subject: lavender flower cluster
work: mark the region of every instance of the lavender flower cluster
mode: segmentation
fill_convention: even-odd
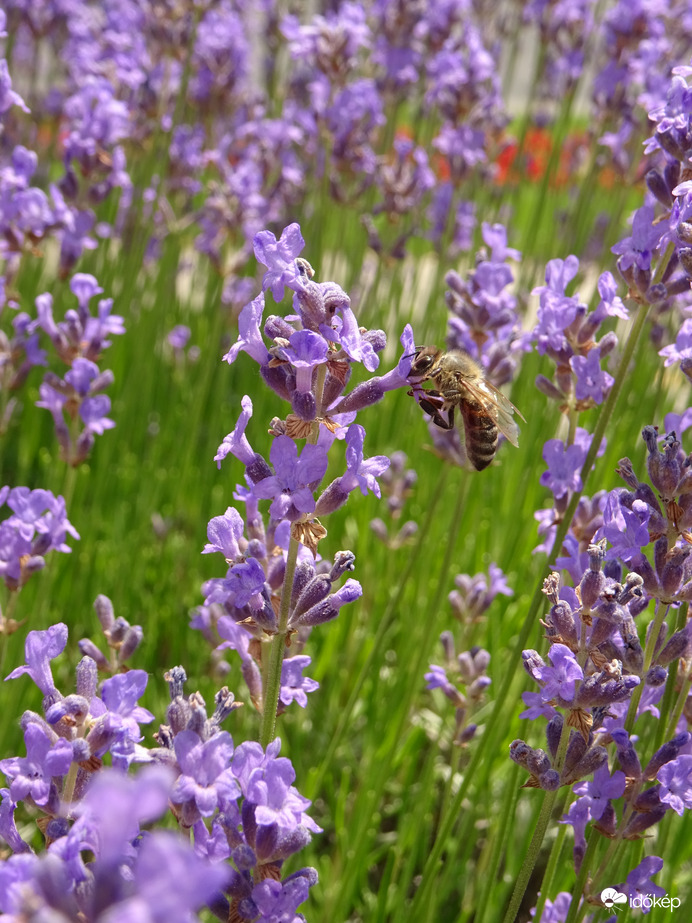
[[[573,828],[575,869],[578,874],[596,833],[611,839],[610,856],[618,843],[648,835],[671,810],[680,815],[692,806],[692,736],[689,732],[688,664],[692,649],[687,607],[692,592],[687,485],[692,457],[683,452],[675,428],[686,429],[688,414],[668,416],[669,430],[663,438],[654,426],[643,427],[650,484],[639,480],[629,459],[621,459],[617,470],[627,487],[580,497],[593,458],[592,435],[576,425],[584,399],[601,404],[614,382],[599,366],[600,355],[615,348],[614,334],[606,333],[597,344],[593,336],[606,315],[627,318],[610,276],[602,275],[597,286],[602,300],[592,313],[565,294],[565,284],[577,269],[576,257],[549,265],[536,331],[538,349],[556,361],[556,379],[536,382],[543,392],[559,401],[570,422],[569,440],[547,442],[543,453],[549,468],[540,481],[553,491],[555,508],[537,514],[547,540],[541,546],[570,577],[571,587],[555,571],[543,584],[551,606],[543,624],[550,645],[547,660],[534,650],[523,651],[524,667],[540,691],[524,693],[527,719],[545,719],[546,750],[515,740],[509,756],[529,773],[528,786],[549,791],[569,785],[576,796],[561,820]],[[676,296],[690,289],[688,217],[692,186],[682,179],[689,163],[692,110],[686,80],[692,68],[676,68],[664,102],[659,95],[649,116],[657,127],[646,149],[657,157],[647,177],[648,201],[634,216],[632,234],[612,248],[641,323],[649,307],[677,312]],[[666,893],[649,879],[664,866],[661,857],[647,856],[616,889],[631,898]],[[586,870],[584,900],[600,905],[603,881]],[[565,919],[571,896],[561,895],[562,910],[546,902],[542,920]],[[573,512],[562,547],[554,547],[558,526],[568,510]],[[686,360],[685,350],[670,346],[659,351],[668,363]],[[661,722],[659,734],[650,734],[646,714]],[[660,709],[664,693],[671,697],[665,710]],[[677,630],[668,627],[667,618],[675,619]],[[646,618],[653,600],[653,619]]]
[[[154,715],[139,704],[149,682],[145,670],[119,672],[98,684],[97,661],[85,655],[77,666],[75,692],[64,695],[55,685],[50,663],[64,651],[69,631],[61,622],[44,631],[29,631],[26,642],[26,663],[9,674],[10,681],[27,674],[43,694],[43,714],[27,710],[21,719],[27,755],[0,759],[0,768],[9,786],[0,790],[0,836],[13,853],[0,864],[0,911],[8,921],[46,916],[56,921],[122,919],[190,921],[190,914],[206,906],[221,920],[302,920],[296,911],[317,879],[314,869],[304,868],[281,879],[281,865],[320,829],[306,813],[310,804],[293,786],[295,774],[289,760],[281,756],[278,737],[266,750],[253,741],[236,745],[221,723],[240,705],[225,687],[217,693],[211,716],[200,694],[184,695],[185,671],[178,666],[167,674],[171,700],[165,720],[149,745],[144,745],[141,727],[154,721]],[[95,604],[104,630],[123,663],[136,648],[125,631],[117,642],[118,626],[109,601],[101,596]],[[169,829],[148,829],[171,811],[181,827],[193,833],[194,845]],[[45,852],[36,851],[33,825],[45,840]],[[126,773],[133,764],[146,764],[137,774]],[[33,823],[23,818],[27,808]],[[16,822],[22,813],[21,832]]]
[[[13,162],[0,177],[3,210],[0,238],[13,277],[21,256],[53,238],[59,244],[61,273],[66,276],[100,239],[125,235],[142,208],[156,226],[147,250],[154,257],[168,233],[193,221],[196,247],[227,277],[226,299],[242,305],[235,271],[251,251],[253,236],[268,224],[285,224],[321,180],[334,202],[359,206],[366,192],[373,197],[365,222],[373,247],[400,258],[411,236],[426,238],[443,249],[452,240],[463,247],[474,208],[462,186],[473,174],[490,178],[509,118],[500,92],[501,42],[513,27],[460,0],[434,8],[414,2],[346,2],[302,21],[267,2],[258,17],[246,2],[180,3],[174,16],[162,17],[157,3],[70,0],[40,7],[13,0],[0,13],[0,38],[12,37],[0,66],[0,110],[6,123],[4,145]],[[677,61],[689,40],[690,27],[681,2],[630,7],[618,2],[599,24],[593,2],[573,7],[563,4],[527,4],[523,20],[539,24],[545,53],[535,80],[554,100],[557,85],[567,94],[583,72],[584,45],[601,29],[605,40],[592,42],[596,75],[592,95],[594,133],[615,164],[628,165],[643,127],[640,111],[661,98],[665,64]],[[15,107],[50,127],[61,155],[61,173],[45,192],[20,119],[7,114]],[[23,71],[48,50],[49,94],[35,81],[24,98],[13,89],[11,71]],[[144,148],[159,150],[168,167],[162,175],[140,175],[136,153]],[[385,128],[389,112],[409,113],[392,136]],[[106,219],[100,206],[109,201],[115,203]],[[433,156],[416,135],[429,140]],[[259,28],[264,44],[253,41]]]
[[[343,605],[354,602],[363,593],[360,584],[350,577],[336,590],[340,578],[354,569],[355,556],[350,550],[338,551],[331,564],[321,559],[319,544],[328,534],[320,519],[341,508],[356,489],[381,495],[377,478],[390,467],[386,456],[365,457],[365,427],[354,422],[358,412],[382,399],[388,391],[407,386],[414,339],[409,326],[402,335],[403,357],[392,371],[366,380],[344,394],[356,361],[372,373],[380,363],[377,354],[387,345],[383,331],[360,329],[345,292],[333,282],[316,283],[311,265],[299,255],[305,244],[297,223],[286,228],[278,241],[270,231],[259,232],[254,243],[257,259],[266,266],[261,293],[244,307],[239,316],[239,337],[223,358],[232,365],[243,351],[257,363],[262,380],[291,408],[285,417],[271,420],[272,444],[268,460],[252,446],[246,434],[254,409],[249,395],[242,399],[242,412],[233,431],[225,437],[215,457],[218,465],[230,455],[239,460],[245,468],[245,486],[237,485],[234,497],[245,506],[244,518],[234,506],[210,521],[205,553],[222,552],[228,566],[225,577],[210,579],[204,586],[205,601],[191,623],[213,642],[216,637],[223,639],[222,647],[237,651],[253,704],[265,716],[296,701],[305,708],[307,694],[318,685],[301,673],[311,662],[308,655],[284,656],[285,643],[294,637],[301,648],[312,628],[335,618]],[[264,641],[281,644],[280,683],[271,693],[261,669]],[[338,440],[345,442],[345,471],[322,488],[330,450]],[[293,314],[263,316],[266,290],[280,303],[287,287],[293,294]],[[268,522],[260,511],[261,501],[269,501]],[[296,440],[306,440],[299,451]]]

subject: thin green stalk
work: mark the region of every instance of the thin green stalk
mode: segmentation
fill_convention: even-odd
[[[284,655],[293,582],[300,544],[295,538],[291,537],[288,550],[280,607],[278,629],[271,642],[268,661],[263,680],[263,703],[260,734],[260,744],[265,750],[274,738],[276,725],[276,716],[280,691],[282,666]]]
[[[662,624],[669,607],[663,605],[657,599],[654,620],[649,629],[644,655],[644,663],[641,675],[645,676],[651,666],[655,648]],[[640,683],[634,690],[630,702],[624,727],[631,735],[637,715],[637,710],[641,697],[644,683]]]
[[[543,877],[537,901],[534,919],[541,921],[545,903],[549,895],[554,894],[554,881],[567,832],[567,824],[561,824],[558,828],[556,837],[552,847],[546,868]],[[569,787],[565,787],[561,790],[563,797],[563,807],[570,791]]]
[[[546,830],[551,819],[554,807],[559,793],[559,789],[546,792],[536,824],[533,835],[520,870],[510,902],[504,918],[504,923],[513,923],[517,916],[529,881],[539,856]],[[564,721],[555,761],[555,767],[558,773],[563,765],[571,732],[570,726]]]
[[[589,872],[600,836],[596,831],[592,829],[576,880],[572,892],[570,907],[565,923],[576,923],[577,919],[582,917],[588,906],[585,901],[580,903],[580,899],[584,891],[588,878]]]
[[[371,647],[351,690],[348,701],[340,714],[339,720],[315,776],[308,781],[306,791],[307,796],[313,798],[320,792],[323,780],[332,762],[335,751],[350,722],[364,684],[371,672],[375,657],[379,652],[394,615],[398,612],[401,599],[408,584],[408,578],[414,574],[413,563],[419,558],[430,533],[430,527],[437,515],[437,509],[446,484],[448,468],[444,468],[437,483],[437,488],[428,505],[426,519],[416,536],[416,543],[412,546],[408,562],[396,584],[396,591],[391,598],[383,615],[379,622]]]
[[[489,843],[491,853],[486,872],[481,882],[481,888],[473,918],[478,923],[482,923],[494,913],[494,908],[490,907],[490,896],[496,891],[501,858],[506,852],[509,832],[511,823],[521,791],[519,780],[520,767],[513,763],[511,767],[511,773],[504,786],[505,790],[499,813],[499,825]]]

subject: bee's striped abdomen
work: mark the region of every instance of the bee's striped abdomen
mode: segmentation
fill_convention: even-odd
[[[466,442],[466,450],[469,460],[476,470],[483,470],[491,463],[497,451],[499,430],[494,421],[482,407],[476,402],[467,400],[462,403],[460,407],[464,423]]]

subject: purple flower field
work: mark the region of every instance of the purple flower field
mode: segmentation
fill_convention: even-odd
[[[0,910],[6,923],[298,923],[305,920],[566,923],[667,916],[692,900],[692,622],[692,187],[692,5],[684,2],[514,2],[385,0],[318,4],[309,14],[300,4],[233,0],[7,0],[0,12]]]

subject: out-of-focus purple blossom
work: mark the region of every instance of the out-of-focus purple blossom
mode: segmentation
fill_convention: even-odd
[[[570,365],[576,376],[575,393],[577,400],[583,400],[592,399],[595,404],[601,404],[613,384],[614,379],[610,374],[601,369],[600,362],[600,350],[596,347],[588,352],[586,356],[573,356],[570,360]]]
[[[564,923],[567,917],[571,903],[571,894],[568,892],[559,892],[553,902],[547,897],[543,907],[543,911],[539,920],[534,923]],[[533,919],[535,919],[535,908],[532,908],[530,912]]]
[[[623,273],[632,267],[645,271],[651,268],[652,255],[658,244],[665,230],[665,225],[654,223],[655,213],[652,205],[644,205],[635,212],[632,227],[632,235],[625,238],[610,249],[619,257],[618,266]]]
[[[254,484],[253,491],[258,498],[273,500],[269,511],[277,519],[287,518],[293,521],[305,513],[312,513],[315,508],[315,500],[310,485],[319,483],[326,472],[328,461],[325,451],[319,446],[309,444],[304,447],[299,457],[295,442],[286,436],[278,436],[272,444],[270,457],[275,473]]]
[[[297,655],[292,657],[284,659],[282,664],[281,687],[279,698],[281,704],[285,707],[295,700],[304,709],[307,705],[307,695],[320,687],[318,682],[302,675],[304,669],[308,667],[312,659],[306,655]]]
[[[191,329],[185,325],[177,325],[167,334],[167,341],[172,348],[176,351],[180,351],[184,350],[188,343],[191,335]]]
[[[543,451],[543,458],[549,469],[540,476],[540,483],[550,489],[556,498],[560,498],[569,492],[580,490],[582,485],[580,473],[586,457],[587,448],[576,443],[566,446],[560,439],[550,439],[545,443]]]
[[[665,889],[654,883],[651,878],[663,868],[663,860],[655,856],[648,856],[639,863],[629,874],[624,884],[618,885],[619,890],[627,894],[630,899],[644,896],[663,897],[666,893]]]
[[[669,805],[681,817],[686,809],[692,808],[692,755],[684,754],[671,761],[664,764],[657,773],[657,779],[661,784],[659,795],[661,802]]]
[[[64,499],[53,495],[50,491],[38,489],[33,491],[26,487],[0,489],[0,502],[6,502],[12,511],[11,515],[0,523],[0,574],[9,588],[15,590],[21,587],[33,573],[45,567],[45,554],[50,551],[68,553],[72,550],[66,543],[67,534],[79,540],[79,535],[67,518]]]
[[[286,227],[278,241],[273,233],[269,231],[258,232],[253,241],[255,255],[258,261],[267,267],[263,280],[263,292],[269,289],[277,303],[283,299],[285,286],[292,288],[297,284],[300,277],[295,260],[303,250],[305,243],[298,224],[294,223]]]
[[[25,664],[14,669],[5,679],[13,679],[24,674],[28,674],[44,695],[49,697],[56,691],[50,666],[50,660],[55,659],[64,649],[67,642],[68,630],[66,625],[61,622],[45,630],[33,630],[28,633],[25,644]]]
[[[180,806],[182,820],[185,826],[192,826],[202,816],[211,816],[218,807],[221,811],[236,801],[240,794],[240,789],[230,765],[234,750],[233,741],[228,732],[220,732],[206,741],[202,741],[192,730],[183,730],[175,736],[175,749],[181,773],[174,785],[170,796],[173,803]]]
[[[603,525],[596,534],[595,539],[606,538],[610,545],[606,555],[610,558],[619,558],[626,562],[631,562],[641,555],[641,549],[650,543],[648,524],[651,514],[651,508],[642,500],[634,500],[631,507],[624,507],[620,502],[620,490],[610,491],[604,510]]]
[[[26,758],[13,758],[0,760],[0,768],[10,783],[10,795],[13,801],[18,802],[30,798],[39,806],[46,804],[49,796],[52,777],[63,777],[69,770],[73,757],[72,747],[68,741],[60,738],[53,742],[42,727],[32,723],[25,728],[24,736],[27,753]]]
[[[594,820],[600,820],[607,806],[609,800],[620,798],[624,794],[626,780],[624,772],[617,770],[611,775],[606,763],[605,764],[595,771],[592,781],[585,781],[576,784],[573,789],[576,794],[581,796],[580,800],[588,807],[589,817]]]
[[[583,671],[577,662],[572,652],[563,644],[555,644],[550,647],[549,656],[553,667],[544,666],[537,671],[538,678],[543,683],[542,694],[545,703],[556,697],[565,702],[570,703],[574,697],[575,683],[583,678]]]
[[[490,607],[498,594],[509,596],[513,596],[513,590],[507,585],[505,573],[492,561],[488,567],[488,575],[480,573],[472,577],[466,574],[458,574],[454,579],[456,589],[449,593],[448,599],[456,617],[465,623],[472,623],[481,617]]]
[[[9,72],[7,62],[4,58],[0,60],[0,115],[5,113],[13,106],[19,106],[26,114],[30,111],[21,96],[12,89],[12,81]]]
[[[692,317],[684,320],[677,334],[675,343],[659,350],[659,354],[665,358],[665,366],[667,367],[683,360],[692,358]]]
[[[534,333],[538,346],[538,352],[543,355],[549,347],[559,352],[567,347],[564,331],[573,323],[577,316],[579,302],[577,296],[567,296],[564,289],[576,275],[579,265],[578,257],[570,256],[566,260],[556,259],[549,262],[546,268],[546,285],[535,288],[531,294],[539,295],[540,303],[537,316],[538,320]]]

